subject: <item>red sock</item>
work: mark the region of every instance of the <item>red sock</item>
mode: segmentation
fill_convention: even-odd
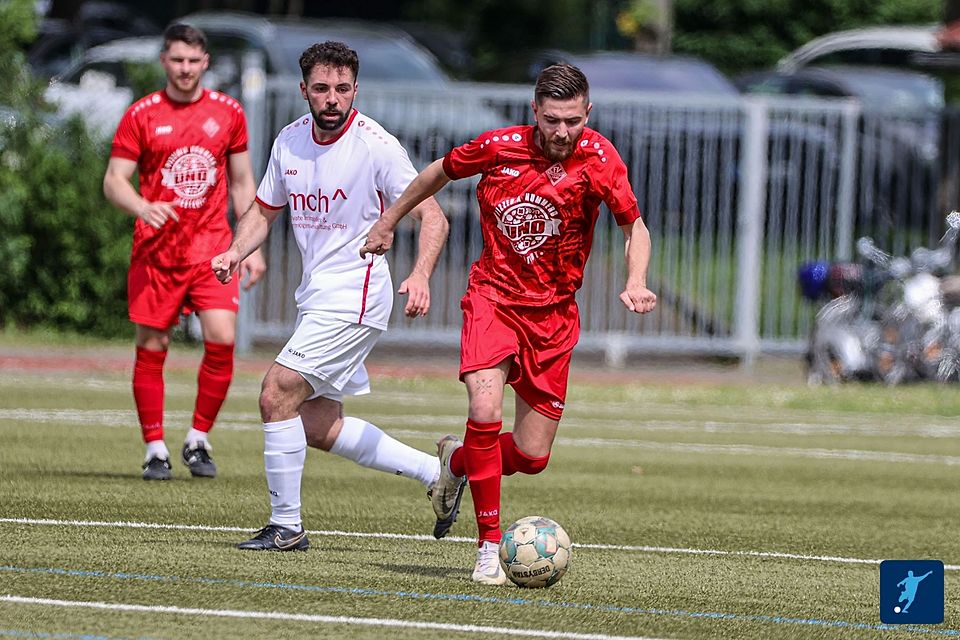
[[[502,462],[502,475],[508,476],[518,472],[530,475],[539,473],[546,468],[549,458],[549,454],[542,457],[535,457],[527,455],[518,448],[514,441],[512,432],[505,432],[500,435],[500,446]]]
[[[139,417],[143,439],[147,443],[163,439],[163,415],[164,393],[163,367],[168,351],[151,351],[137,346],[133,376],[133,394]]]
[[[543,471],[546,467],[549,459],[549,455],[542,457],[532,457],[522,452],[515,444],[512,432],[504,432],[499,435],[501,457],[502,475],[509,476],[519,472],[532,475]],[[462,446],[452,454],[450,460],[450,469],[452,473],[458,476],[466,475]]]
[[[219,344],[204,341],[204,354],[198,374],[198,390],[193,419],[193,428],[203,432],[209,432],[226,397],[232,378],[234,359],[234,344]]]
[[[478,527],[478,542],[489,541],[499,543],[501,537],[499,512],[500,502],[501,462],[499,435],[503,422],[482,423],[467,419],[463,448],[465,467],[473,500]]]

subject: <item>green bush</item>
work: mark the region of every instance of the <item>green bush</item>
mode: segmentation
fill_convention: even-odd
[[[112,336],[131,331],[126,315],[126,274],[130,251],[132,220],[107,203],[102,193],[102,181],[108,150],[108,143],[92,141],[79,119],[53,125],[32,114],[26,114],[16,124],[0,129],[0,260],[7,268],[6,277],[0,279],[0,325],[35,326]]]

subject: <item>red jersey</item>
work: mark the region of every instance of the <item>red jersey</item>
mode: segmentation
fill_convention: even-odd
[[[132,258],[165,267],[184,266],[206,262],[229,246],[231,232],[227,218],[227,156],[247,150],[248,138],[245,117],[240,103],[225,94],[204,89],[201,99],[188,104],[172,101],[163,90],[150,94],[133,104],[121,119],[112,145],[111,156],[133,160],[138,163],[140,194],[149,201],[164,201],[175,203],[180,222],[170,220],[158,231],[138,218],[135,223]]]
[[[549,160],[534,141],[535,127],[527,125],[489,131],[473,141],[451,150],[443,159],[443,169],[449,178],[458,179],[482,173],[477,189],[484,246],[480,258],[471,268],[469,286],[491,300],[521,305],[546,305],[570,299],[582,284],[584,267],[591,249],[593,233],[601,202],[606,203],[619,225],[630,224],[640,216],[637,201],[628,180],[626,167],[613,145],[596,131],[585,127],[572,155],[558,164]]]

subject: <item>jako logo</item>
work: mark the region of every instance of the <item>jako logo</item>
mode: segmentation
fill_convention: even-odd
[[[513,177],[519,177],[520,173],[519,170],[508,167],[502,167],[501,173],[509,175]]]
[[[323,193],[322,189],[318,189],[316,194],[289,193],[290,208],[295,211],[310,211],[322,213],[330,213],[330,203],[339,199],[348,200],[346,193],[342,189],[337,188],[333,195],[329,196]]]
[[[297,169],[291,169],[289,168],[285,170],[285,175],[290,175],[294,176],[297,175]]]
[[[173,127],[170,125],[165,125],[161,126],[157,126],[155,130],[155,135],[159,136],[162,135],[167,135],[173,133]]]

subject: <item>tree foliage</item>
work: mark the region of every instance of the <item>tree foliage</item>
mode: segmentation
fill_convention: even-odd
[[[697,0],[675,0],[675,22],[674,51],[699,55],[730,72],[770,66],[784,55],[815,37],[834,31],[867,26],[899,24],[926,24],[940,22],[943,9],[942,0],[712,0],[708,3]]]
[[[815,37],[837,30],[874,25],[937,23],[943,18],[943,0],[709,0],[673,0],[673,51],[701,56],[729,72],[771,66],[785,54]],[[592,48],[630,48],[632,40],[618,33],[616,18],[637,8],[636,0],[484,0],[460,4],[447,0],[420,0],[406,3],[406,12],[413,19],[446,24],[466,31],[465,37],[481,72],[500,69],[522,61],[520,54],[529,49],[554,48],[576,51]]]
[[[0,83],[0,105],[7,113],[0,124],[0,249],[0,262],[6,269],[0,281],[0,325],[43,326],[56,329],[114,335],[130,331],[126,320],[125,277],[130,247],[130,220],[107,203],[101,189],[107,146],[91,139],[79,118],[64,122],[56,119],[42,100],[42,86],[31,77],[22,53],[22,44],[32,38],[36,29],[33,3],[29,0],[0,0],[0,68],[6,83]]]

